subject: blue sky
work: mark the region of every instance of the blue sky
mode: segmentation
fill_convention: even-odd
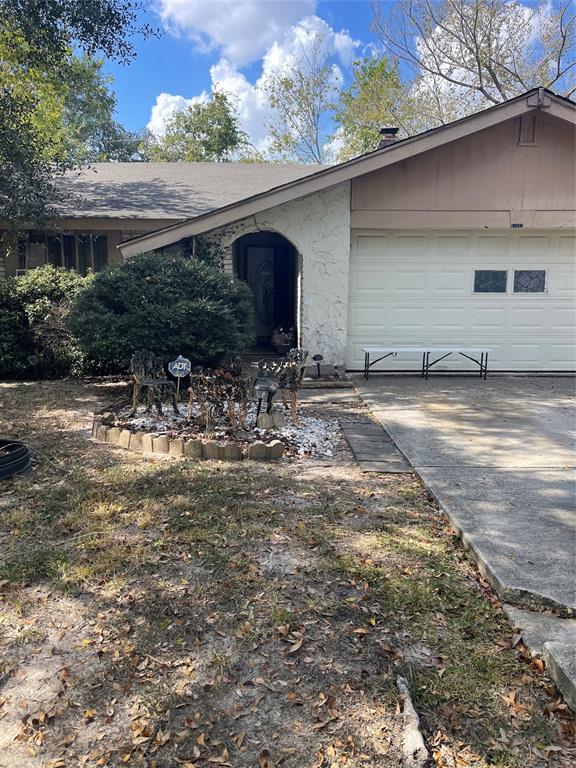
[[[114,76],[118,118],[126,127],[135,130],[147,125],[153,116],[152,127],[158,132],[166,116],[175,109],[181,108],[217,83],[237,98],[243,125],[257,140],[262,138],[262,123],[265,110],[254,87],[265,66],[274,66],[274,62],[286,60],[303,32],[318,29],[329,39],[329,59],[340,71],[345,83],[349,76],[351,59],[367,51],[366,46],[377,42],[370,30],[372,12],[369,0],[153,0],[144,18],[151,26],[164,28],[160,38],[135,39],[137,58],[128,66],[108,62],[106,70]]]

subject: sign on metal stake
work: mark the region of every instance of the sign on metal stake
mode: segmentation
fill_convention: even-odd
[[[191,361],[180,355],[173,361],[168,363],[168,369],[171,375],[177,378],[177,382],[176,399],[179,395],[180,379],[189,374],[191,370]]]

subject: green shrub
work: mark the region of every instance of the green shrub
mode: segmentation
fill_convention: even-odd
[[[20,378],[28,375],[32,366],[29,359],[35,352],[35,347],[24,304],[16,293],[13,277],[4,281],[0,281],[0,378]]]
[[[79,373],[81,369],[80,352],[68,329],[68,316],[71,302],[88,279],[70,271],[56,269],[51,266],[45,266],[30,271],[21,276],[10,278],[0,283],[0,378],[33,378],[56,377]]]
[[[95,372],[108,372],[128,369],[131,354],[138,349],[148,349],[168,360],[180,353],[189,358],[193,364],[214,365],[243,351],[253,340],[252,298],[248,286],[235,282],[216,267],[176,256],[144,254],[96,274],[76,297],[70,318],[70,327],[84,355],[86,363]]]
[[[31,363],[31,374],[42,377],[57,377],[80,373],[82,365],[80,351],[69,331],[68,320],[71,305],[79,291],[92,278],[82,276],[71,270],[57,269],[49,265],[28,271],[24,275],[13,278],[13,290],[25,309],[34,347]]]
[[[42,322],[53,306],[71,302],[88,279],[73,270],[58,269],[50,265],[46,265],[28,271],[24,274],[14,279],[14,289],[26,307],[26,311],[31,324]]]

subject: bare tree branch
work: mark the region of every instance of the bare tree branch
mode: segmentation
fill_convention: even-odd
[[[573,94],[576,71],[576,16],[573,12],[573,0],[564,0],[558,9],[543,4],[531,9],[519,0],[397,0],[393,8],[382,0],[372,0],[374,16],[373,28],[388,52],[396,59],[408,65],[414,74],[414,80],[406,86],[415,93],[426,93],[430,108],[434,103],[441,121],[447,99],[451,105],[459,98],[463,114],[491,104],[496,104],[537,86],[554,87],[560,93]]]

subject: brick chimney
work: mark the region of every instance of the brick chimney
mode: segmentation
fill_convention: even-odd
[[[380,139],[376,149],[380,149],[388,146],[398,141],[397,135],[399,128],[397,127],[385,127],[380,129]]]

